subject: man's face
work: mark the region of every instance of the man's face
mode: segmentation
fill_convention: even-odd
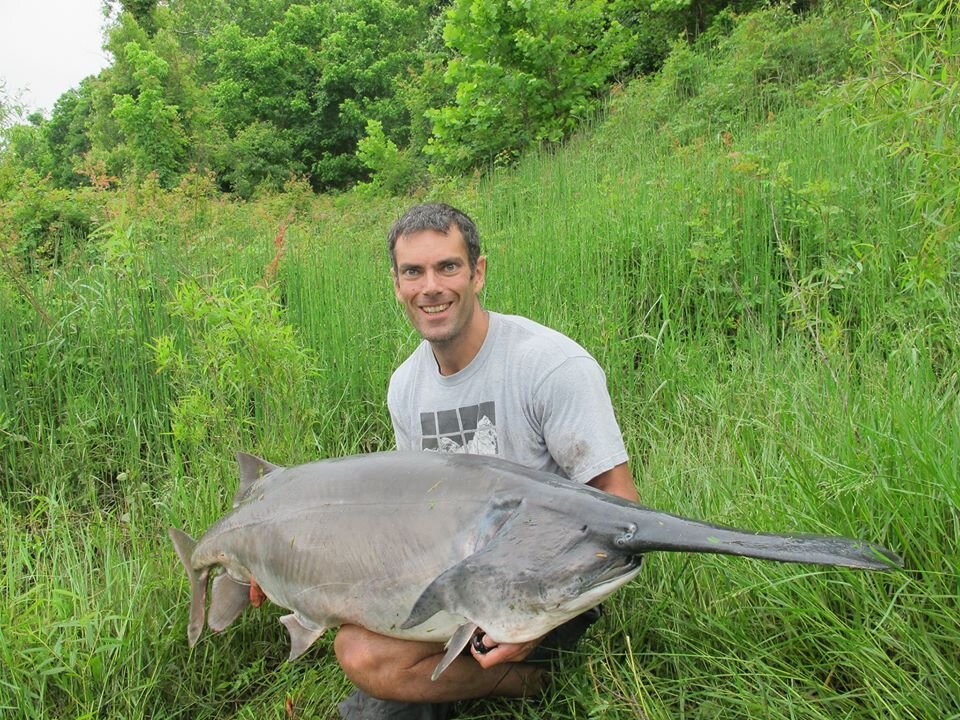
[[[434,344],[451,344],[469,327],[479,308],[477,296],[484,284],[485,258],[480,257],[471,276],[467,247],[459,230],[454,226],[445,234],[430,229],[399,237],[395,246],[396,268],[394,272],[395,296],[403,304],[410,322],[424,339]]]

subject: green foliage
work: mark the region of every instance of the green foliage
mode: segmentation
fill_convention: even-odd
[[[216,31],[227,26],[238,26],[244,35],[263,36],[275,22],[282,17],[290,6],[303,3],[296,0],[174,0],[167,3],[168,13],[164,18],[171,31],[182,39],[183,50],[193,54],[201,49],[205,38],[209,37]]]
[[[599,320],[613,312],[597,307],[597,331],[609,338],[621,333],[657,338],[669,327],[724,327],[732,339],[756,322],[801,332],[825,363],[832,365],[866,338],[887,349],[896,344],[920,304],[900,294],[911,268],[900,254],[917,258],[918,235],[901,235],[901,228],[916,227],[912,208],[897,201],[898,189],[926,177],[920,168],[884,160],[876,124],[850,128],[849,92],[838,96],[828,89],[854,72],[847,53],[837,43],[857,25],[846,13],[811,16],[799,21],[775,8],[740,18],[724,18],[725,31],[706,36],[694,46],[680,45],[659,76],[635,83],[616,97],[609,117],[583,147],[583,164],[605,168],[566,191],[561,173],[545,158],[531,159],[524,186],[545,185],[534,197],[548,196],[555,207],[575,204],[596,223],[580,239],[587,246],[595,236],[623,234],[630,240],[627,264],[635,278],[633,294],[608,304],[645,308],[643,326],[626,332],[633,319]],[[955,299],[946,285],[928,286],[924,303],[924,342],[946,358],[958,347]],[[540,228],[549,211],[529,226],[502,230],[507,235],[569,233],[566,227]],[[539,291],[561,305],[564,295],[548,284]],[[580,256],[564,261],[590,267]],[[620,203],[634,209],[622,218]],[[646,237],[664,238],[651,246]],[[748,244],[745,237],[766,239]]]
[[[311,121],[311,95],[319,69],[314,48],[323,36],[328,19],[321,7],[295,6],[288,11],[287,20],[260,37],[245,35],[239,26],[231,25],[218,30],[206,44],[215,61],[215,81],[211,86],[215,117],[228,133],[228,141],[215,152],[215,171],[228,188],[242,197],[248,197],[261,182],[275,186],[292,172],[302,172],[312,164],[307,130]]]
[[[446,70],[446,81],[456,87],[455,104],[432,112],[433,136],[425,149],[440,168],[449,171],[461,171],[496,158],[513,159],[533,143],[559,141],[596,111],[600,91],[625,64],[625,56],[631,37],[611,14],[612,3],[606,0],[572,3],[561,0],[456,0],[449,11],[444,38],[456,54]]]
[[[26,267],[47,267],[59,265],[71,251],[78,247],[101,218],[101,204],[91,192],[83,190],[70,190],[55,187],[49,178],[40,176],[34,170],[20,168],[15,181],[6,189],[0,208],[0,230],[5,238],[0,247],[8,250]]]
[[[75,187],[81,184],[82,177],[77,172],[83,160],[84,155],[92,148],[87,129],[87,124],[93,110],[92,99],[92,82],[89,78],[81,82],[78,88],[69,90],[60,96],[54,106],[50,120],[43,125],[44,134],[51,156],[51,174],[56,184],[62,187]]]
[[[446,16],[443,10],[447,3],[438,3],[436,13],[428,22],[426,31],[421,38],[416,49],[417,63],[397,78],[397,95],[406,110],[410,125],[397,129],[403,131],[407,138],[407,148],[423,161],[423,150],[432,135],[433,123],[429,116],[431,110],[453,104],[456,88],[445,81],[446,68],[454,52],[448,47],[443,38]],[[395,139],[403,145],[403,138],[399,136]]]
[[[30,117],[27,124],[15,124],[4,132],[3,152],[6,162],[24,169],[28,168],[43,176],[49,176],[56,187],[67,188],[79,186],[84,178],[77,172],[84,161],[84,156],[90,149],[87,123],[92,111],[91,98],[92,78],[86,78],[79,86],[64,93],[56,102],[50,120],[45,120],[39,112]]]
[[[847,37],[851,29],[850,18],[842,13],[816,15],[804,20],[780,5],[742,16],[725,13],[718,15],[711,30],[703,34],[693,46],[679,40],[675,43],[658,79],[652,83],[632,88],[632,93],[643,93],[648,116],[679,142],[686,142],[707,132],[717,132],[737,126],[744,121],[759,122],[801,97],[814,101],[819,83],[840,81],[851,69]]]
[[[324,39],[319,56],[324,68],[317,90],[321,115],[334,128],[313,170],[321,187],[353,182],[364,174],[354,157],[358,141],[365,134],[367,120],[377,120],[401,143],[406,144],[409,124],[405,106],[396,96],[397,81],[420,63],[414,40],[427,18],[416,6],[394,0],[355,0],[338,11],[332,19],[332,31]]]
[[[626,53],[626,67],[623,74],[627,77],[656,72],[662,65],[669,52],[674,41],[685,32],[686,28],[681,13],[653,11],[645,0],[617,0],[613,9],[614,15],[634,39]]]
[[[40,175],[46,174],[54,162],[44,135],[42,117],[37,122],[26,124],[15,124],[3,132],[3,160],[8,169],[8,174],[0,191],[0,197],[6,195],[12,185],[17,181],[16,176],[19,171],[28,169]]]
[[[385,136],[381,121],[369,120],[366,127],[366,136],[358,142],[357,157],[371,173],[370,182],[359,184],[357,188],[376,192],[383,191],[389,194],[398,195],[409,190],[421,182],[426,169],[414,154],[411,148],[400,150],[394,142]]]
[[[169,314],[181,321],[185,332],[179,340],[171,334],[160,335],[151,343],[158,372],[169,374],[175,399],[170,418],[174,449],[183,462],[217,461],[215,448],[227,438],[238,447],[249,447],[265,428],[289,427],[293,444],[307,443],[316,412],[309,399],[308,382],[313,375],[316,362],[309,351],[303,347],[292,327],[284,323],[280,310],[265,287],[246,287],[236,282],[216,282],[207,288],[191,279],[180,284],[169,303]],[[288,422],[292,412],[297,422]]]
[[[215,166],[219,168],[220,179],[239,197],[251,198],[257,190],[277,192],[288,178],[305,173],[307,168],[295,151],[296,143],[293,130],[278,128],[268,121],[257,121],[245,126],[221,147],[217,148],[214,155]]]
[[[133,69],[133,76],[137,86],[136,94],[115,95],[112,115],[117,121],[133,162],[133,172],[140,178],[155,172],[163,185],[168,187],[173,185],[183,168],[187,139],[182,126],[177,106],[168,103],[165,98],[164,83],[168,73],[168,64],[155,53],[142,47],[137,42],[130,42],[124,48],[125,59]]]
[[[215,62],[215,81],[211,87],[220,120],[229,131],[234,131],[258,119],[273,122],[281,127],[300,126],[309,119],[311,86],[320,70],[315,55],[315,48],[323,38],[329,23],[328,15],[321,6],[296,6],[289,9],[282,22],[276,24],[263,36],[248,36],[235,24],[220,29],[208,40],[207,48]]]
[[[62,98],[40,133],[20,129],[13,163],[51,176],[58,187],[75,187],[89,180],[94,167],[99,177],[124,178],[137,183],[152,172],[169,189],[190,166],[216,173],[221,189],[247,199],[260,189],[273,190],[290,175],[308,176],[316,190],[341,189],[365,180],[382,184],[357,152],[369,121],[377,121],[408,167],[398,174],[420,177],[429,158],[440,173],[461,172],[492,161],[510,162],[532,145],[564,139],[594,115],[613,80],[658,69],[676,36],[694,37],[723,7],[747,8],[756,0],[706,0],[651,5],[647,0],[531,0],[459,0],[451,4],[417,0],[340,0],[330,3],[273,0],[211,1],[107,0],[116,17],[104,38],[115,63]],[[408,182],[395,177],[385,183],[398,188]]]
[[[154,15],[157,7],[157,0],[119,0],[123,10],[131,14],[138,24],[146,31],[148,35],[153,35],[156,31],[156,23]]]
[[[207,43],[216,60],[211,91],[216,101],[216,117],[234,139],[258,123],[270,123],[283,138],[287,155],[258,169],[242,158],[238,167],[230,151],[219,154],[218,174],[227,180],[232,190],[243,196],[263,181],[277,176],[276,164],[297,173],[308,172],[316,188],[342,187],[359,179],[366,173],[355,152],[369,120],[377,120],[403,143],[409,122],[405,106],[396,96],[397,79],[418,63],[412,39],[425,18],[417,8],[392,0],[364,0],[340,5],[294,5],[262,36],[247,35],[237,24],[220,29]]]
[[[960,212],[960,65],[960,10],[949,0],[929,2],[918,0],[901,4],[884,2],[869,9],[869,21],[862,27],[857,55],[870,68],[867,74],[850,82],[845,97],[858,110],[857,122],[865,128],[882,127],[887,152],[900,159],[922,181],[905,193],[903,201],[912,211],[911,222],[922,229],[923,239],[904,259],[900,275],[901,286],[915,291],[941,306],[944,294],[953,284],[951,277],[960,261]]]

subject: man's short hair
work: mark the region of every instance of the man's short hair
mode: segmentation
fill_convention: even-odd
[[[463,212],[449,205],[442,203],[427,203],[413,206],[392,226],[388,234],[388,248],[393,269],[397,269],[395,246],[399,238],[427,230],[431,230],[447,235],[452,227],[457,227],[466,244],[471,273],[475,270],[481,251],[478,231],[474,222]]]

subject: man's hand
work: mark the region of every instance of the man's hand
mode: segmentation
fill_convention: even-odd
[[[497,643],[484,633],[479,632],[469,644],[471,654],[478,663],[485,669],[489,668],[504,662],[519,662],[525,659],[537,646],[541,642],[542,638],[535,639],[524,643]]]

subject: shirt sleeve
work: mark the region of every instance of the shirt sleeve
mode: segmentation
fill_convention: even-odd
[[[594,358],[587,356],[579,356],[566,359],[546,377],[534,393],[534,403],[548,451],[568,476],[576,482],[587,483],[598,475],[626,461],[628,457],[606,384],[605,374]]]
[[[412,447],[412,440],[398,421],[395,415],[391,411],[391,418],[393,426],[395,439],[395,449],[399,451],[418,450],[419,448]]]
[[[395,438],[395,449],[399,451],[419,450],[419,447],[414,447],[414,439],[409,426],[409,422],[404,422],[409,414],[409,410],[404,416],[404,403],[398,398],[397,379],[395,374],[391,379],[388,389],[387,398],[387,403]]]

